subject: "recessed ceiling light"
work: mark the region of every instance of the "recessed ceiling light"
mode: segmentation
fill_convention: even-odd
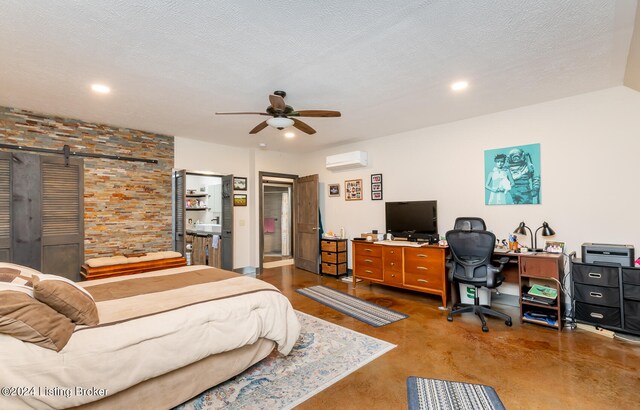
[[[455,91],[460,91],[466,89],[468,86],[469,85],[467,81],[457,81],[459,82],[455,82],[451,85],[451,89]]]
[[[259,147],[264,148],[268,145],[265,143],[259,143]]]
[[[97,83],[91,85],[91,88],[94,92],[102,94],[106,94],[110,93],[110,89],[108,86],[101,84],[97,84]]]
[[[283,135],[287,138],[293,138],[295,137],[295,133],[291,132],[287,132]]]

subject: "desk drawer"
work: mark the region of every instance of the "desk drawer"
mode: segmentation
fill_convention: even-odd
[[[603,287],[599,287],[581,284],[574,284],[575,296],[576,301],[578,301],[596,305],[614,307],[620,308],[620,297],[619,288]]]
[[[418,274],[405,271],[404,280],[404,284],[409,286],[413,286],[432,289],[436,289],[441,290],[443,287],[443,279],[442,275],[438,272],[434,272],[429,274],[420,273]]]
[[[576,313],[576,319],[580,321],[606,326],[621,327],[620,309],[615,308],[591,305],[585,303],[577,302],[575,303]]]
[[[543,257],[528,257],[522,256],[520,259],[520,269],[521,275],[529,277],[550,278],[554,278],[559,279],[558,266],[558,259],[547,258]]]
[[[374,245],[370,243],[358,243],[354,242],[354,246],[355,248],[354,253],[357,255],[380,257],[382,256],[382,245]]]
[[[405,272],[421,275],[429,275],[438,272],[442,272],[443,269],[441,261],[430,260],[426,259],[421,260],[419,259],[405,259],[404,268]]]
[[[336,252],[327,252],[323,251],[322,254],[322,260],[323,262],[334,263],[346,263],[347,261],[347,256],[346,252],[334,253]]]
[[[619,284],[619,269],[616,267],[609,267],[585,264],[572,264],[572,274],[574,282],[579,283],[598,286],[617,287]]]

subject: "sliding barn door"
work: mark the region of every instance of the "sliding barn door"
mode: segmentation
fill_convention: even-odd
[[[84,239],[83,160],[78,158],[69,158],[67,164],[64,157],[40,156],[41,179],[42,265],[41,269],[43,273],[60,275],[75,281],[80,279],[79,273],[84,257]]]
[[[11,181],[11,166],[12,158],[11,153],[5,152],[0,152],[0,262],[10,262],[12,258],[11,253],[11,244],[12,240],[11,233],[11,214],[12,210],[11,201],[12,192]]]
[[[227,270],[233,270],[233,227],[234,221],[233,210],[233,175],[222,176],[222,210],[221,233],[222,245],[221,268]]]
[[[12,227],[11,254],[11,262],[18,264],[28,266],[46,273],[63,276],[75,281],[79,280],[80,267],[84,258],[84,241],[83,160],[78,158],[69,158],[67,164],[64,158],[21,153],[13,153],[11,170],[12,186],[11,223]]]

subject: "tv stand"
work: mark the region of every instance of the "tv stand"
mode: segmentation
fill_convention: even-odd
[[[375,283],[423,292],[440,296],[442,300],[442,305],[447,307],[447,295],[448,283],[446,278],[445,263],[447,247],[418,242],[398,241],[384,241],[376,243],[369,241],[352,241],[353,267],[353,286],[356,287],[357,278],[365,279]]]

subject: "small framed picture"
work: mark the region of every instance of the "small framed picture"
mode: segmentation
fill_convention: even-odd
[[[383,199],[381,191],[372,191],[371,194],[371,199],[374,200],[381,200]]]
[[[332,197],[336,197],[340,196],[340,184],[329,184],[329,196]]]
[[[372,184],[377,183],[382,183],[382,174],[371,174],[371,182]]]
[[[235,190],[242,191],[246,191],[247,189],[247,178],[245,177],[234,177],[233,180],[233,189]]]
[[[234,194],[233,197],[233,205],[236,206],[247,206],[247,194]]]
[[[371,187],[371,191],[374,192],[381,192],[382,190],[382,184],[380,183],[372,183]]]
[[[564,251],[565,244],[564,242],[554,241],[545,241],[545,243],[544,250],[549,253],[563,253]]]
[[[345,180],[345,200],[349,201],[356,200],[363,200],[362,189],[362,179],[358,179],[354,180]]]

